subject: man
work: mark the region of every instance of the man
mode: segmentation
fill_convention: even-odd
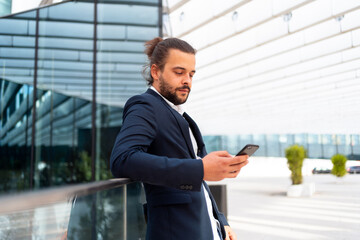
[[[191,89],[193,76],[195,72],[195,51],[187,42],[174,38],[165,39],[155,38],[145,44],[149,62],[149,75],[147,79],[150,88],[144,94],[132,97],[127,102],[124,108],[122,128],[116,140],[111,157],[111,169],[114,177],[124,177],[143,182],[146,195],[147,228],[146,239],[151,240],[188,240],[218,240],[222,239],[235,240],[236,236],[229,226],[223,214],[218,211],[216,204],[205,181],[217,181],[227,178],[233,178],[237,176],[241,168],[246,165],[248,156],[241,156],[233,157],[225,151],[213,152],[207,155],[201,134],[195,122],[182,110],[181,105],[186,102]]]

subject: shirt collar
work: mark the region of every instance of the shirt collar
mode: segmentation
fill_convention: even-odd
[[[171,102],[168,100],[163,96],[152,86],[150,86],[150,90],[151,89],[161,96],[169,106],[179,113],[180,115],[184,115],[182,114],[185,112],[182,105],[175,105]]]

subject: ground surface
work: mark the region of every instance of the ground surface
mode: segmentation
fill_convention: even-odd
[[[227,183],[228,199],[228,218],[230,224],[237,234],[239,240],[283,240],[300,239],[305,240],[312,239],[316,240],[329,239],[360,239],[360,174],[356,175],[348,175],[340,181],[332,175],[328,174],[320,175],[306,176],[303,181],[306,183],[314,182],[316,186],[316,192],[313,197],[293,198],[286,197],[286,192],[291,183],[289,177],[240,177],[230,180],[226,180],[221,183]]]

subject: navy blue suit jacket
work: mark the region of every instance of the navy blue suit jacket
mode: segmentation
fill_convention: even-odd
[[[208,215],[202,184],[209,190],[207,185],[203,180],[203,165],[201,160],[196,159],[189,134],[189,125],[198,144],[198,156],[202,157],[206,155],[205,146],[200,132],[196,124],[189,116],[185,114],[186,120],[166,103],[162,97],[149,88],[146,93],[132,97],[127,102],[124,108],[122,128],[116,139],[111,158],[111,171],[115,177],[123,177],[143,182],[146,194],[148,223],[146,239],[150,240],[183,240],[187,239],[198,240],[208,240],[213,238],[210,221]],[[221,224],[222,232],[225,237],[223,225],[228,225],[224,215],[220,213],[213,198],[210,194],[215,216]]]

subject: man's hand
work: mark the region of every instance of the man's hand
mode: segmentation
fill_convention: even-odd
[[[237,236],[236,235],[233,231],[230,226],[224,226],[226,234],[226,236],[225,240],[237,240]]]
[[[248,162],[248,155],[235,156],[235,157],[231,156],[227,151],[218,151],[216,152],[212,152],[206,156],[202,159],[204,168],[204,180],[211,181],[219,181],[225,178],[235,178],[239,173],[241,168],[245,166]]]

